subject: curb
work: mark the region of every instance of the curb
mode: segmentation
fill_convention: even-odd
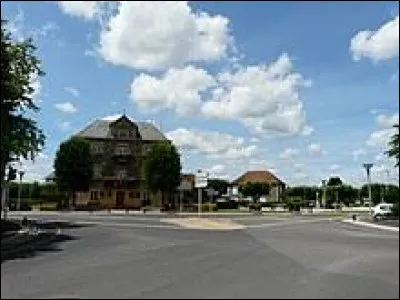
[[[342,222],[355,225],[368,227],[391,231],[395,232],[399,232],[399,227],[394,227],[382,225],[374,224],[367,222],[359,221],[355,221],[347,219],[348,220],[342,220]]]

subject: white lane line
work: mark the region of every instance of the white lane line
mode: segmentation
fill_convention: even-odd
[[[355,225],[369,227],[374,228],[391,231],[398,232],[399,232],[399,227],[383,226],[385,225],[374,224],[366,222],[349,220],[342,220],[342,222]]]
[[[299,220],[283,221],[276,223],[268,223],[252,225],[246,225],[247,228],[264,228],[289,225],[294,225],[307,223],[311,223],[325,221],[332,221],[336,219],[332,218],[325,218],[323,219],[303,220]]]

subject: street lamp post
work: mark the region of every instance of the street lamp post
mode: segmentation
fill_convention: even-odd
[[[326,207],[326,180],[322,180],[323,191],[322,200],[322,206],[325,207]]]
[[[22,180],[23,176],[25,172],[21,170],[18,172],[19,176],[19,181],[18,198],[17,207],[17,211],[20,211],[21,203],[21,196]]]
[[[371,216],[372,214],[372,195],[371,184],[371,180],[370,171],[373,165],[372,163],[364,163],[363,166],[366,170],[368,183],[368,189],[369,207],[369,212]]]

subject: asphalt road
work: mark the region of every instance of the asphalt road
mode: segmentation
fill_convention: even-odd
[[[80,218],[72,217],[80,226],[64,226],[63,233],[71,237],[45,251],[37,251],[31,257],[3,261],[1,268],[1,298],[198,298],[399,298],[399,233],[344,224],[337,221],[319,220],[315,218],[283,219],[266,218],[262,221],[256,218],[236,220],[250,227],[244,230],[228,231],[204,231],[183,229],[161,222],[159,218],[119,218],[90,220],[85,226]]]

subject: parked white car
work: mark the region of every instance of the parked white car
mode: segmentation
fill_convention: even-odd
[[[372,214],[373,218],[378,219],[380,219],[386,216],[391,213],[393,205],[394,204],[386,203],[381,203],[373,207]]]

